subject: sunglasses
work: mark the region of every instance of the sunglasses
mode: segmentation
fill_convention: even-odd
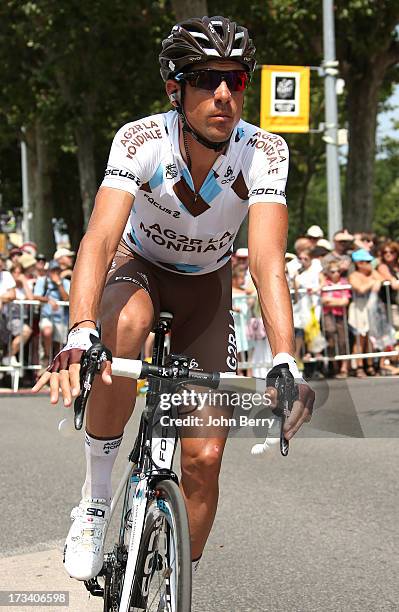
[[[328,271],[332,274],[336,273],[340,273],[340,270],[338,269],[332,269],[334,270],[330,270]]]
[[[383,252],[384,256],[386,254],[396,254],[396,252],[392,250],[384,250]]]
[[[249,73],[244,70],[233,70],[224,72],[210,69],[206,69],[177,75],[175,80],[187,82],[193,87],[211,91],[215,91],[220,85],[223,80],[230,91],[237,92],[244,91],[249,84],[251,79]]]

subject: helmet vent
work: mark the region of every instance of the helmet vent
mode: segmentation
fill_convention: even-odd
[[[201,18],[194,18],[185,20],[173,27],[171,35],[163,41],[160,55],[161,73],[164,80],[174,77],[177,73],[188,69],[196,62],[205,62],[209,59],[226,59],[230,58],[237,60],[251,73],[254,69],[256,64],[255,57],[255,48],[246,28],[239,25],[225,17],[219,16],[209,17],[205,16]],[[170,60],[175,66],[175,70],[171,69]]]

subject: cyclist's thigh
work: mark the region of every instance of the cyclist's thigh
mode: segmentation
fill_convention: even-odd
[[[199,367],[207,371],[236,372],[237,360],[234,324],[231,308],[232,293],[231,286],[231,265],[229,263],[221,269],[213,273],[189,278],[185,277],[173,282],[174,287],[173,304],[169,295],[168,306],[174,314],[172,329],[171,351],[186,355],[191,359],[191,367]],[[197,418],[194,425],[180,428],[183,464],[191,459],[202,457],[208,465],[216,466],[221,460],[225,443],[229,430],[229,421],[233,412],[228,402],[217,406],[206,403],[201,407],[190,406],[183,408],[181,416],[186,412]],[[198,388],[200,394],[206,390]],[[164,300],[164,291],[160,297]]]
[[[174,316],[172,331],[171,350],[176,353],[185,354],[197,363],[199,367],[207,371],[235,372],[237,368],[237,358],[234,322],[232,314],[231,266],[229,261],[224,267],[210,274],[179,279],[174,288],[173,297],[169,296],[169,302],[175,301],[170,306]],[[161,299],[165,298],[162,293]]]
[[[101,304],[100,315],[103,341],[117,356],[134,358],[138,355],[145,340],[159,315],[159,297],[156,282],[150,269],[145,261],[137,259],[129,253],[118,250],[108,274]]]

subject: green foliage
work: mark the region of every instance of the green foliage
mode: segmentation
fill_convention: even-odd
[[[165,109],[165,98],[159,73],[158,60],[160,41],[172,25],[173,17],[166,11],[164,2],[148,2],[143,0],[127,3],[121,0],[89,2],[72,0],[68,3],[58,3],[53,0],[43,0],[39,3],[10,0],[0,7],[0,62],[3,87],[0,91],[0,123],[4,126],[0,132],[0,159],[7,159],[21,135],[21,126],[28,126],[39,120],[45,127],[46,137],[54,154],[55,167],[63,169],[54,175],[55,185],[54,193],[57,198],[57,211],[69,218],[72,211],[80,219],[79,176],[76,163],[77,148],[74,130],[80,124],[89,125],[94,136],[98,178],[102,176],[111,140],[116,129],[129,120]],[[20,207],[20,197],[15,198],[16,191],[20,191],[19,163],[11,169],[2,160],[0,168],[2,179],[3,206]],[[63,180],[67,175],[72,179],[67,187],[63,186]]]
[[[399,178],[398,174],[399,162],[399,141],[388,138],[386,138],[382,144],[379,151],[380,155],[376,162],[376,175],[374,195],[376,206],[376,212],[373,229],[379,234],[388,236],[399,241]]]
[[[18,144],[22,126],[30,127],[38,119],[45,125],[47,139],[54,156],[54,196],[58,210],[66,216],[75,215],[81,224],[80,198],[75,129],[81,124],[89,125],[94,137],[97,178],[101,178],[114,131],[127,121],[170,108],[159,76],[158,57],[161,41],[170,30],[174,17],[170,0],[113,0],[57,2],[53,0],[5,0],[0,6],[0,64],[2,86],[0,90],[0,186],[5,207],[19,207],[21,197]],[[226,14],[247,26],[254,38],[258,54],[258,64],[320,65],[323,53],[322,36],[322,2],[318,0],[254,0],[244,3],[240,0],[208,0],[208,14]],[[361,78],[369,71],[376,54],[397,37],[394,30],[399,14],[399,0],[336,0],[337,51],[344,73],[355,66],[354,74]],[[290,213],[290,241],[310,224],[316,223],[326,228],[325,147],[320,134],[286,134],[291,153],[291,165],[288,193]],[[397,193],[394,173],[385,175],[388,158],[397,161],[397,153],[386,147],[385,162],[377,162],[376,193],[376,225],[395,216],[392,205]],[[324,119],[323,80],[312,72],[311,105],[311,125],[314,129]],[[258,70],[245,100],[244,118],[256,125],[259,121],[260,74]],[[381,109],[395,82],[399,81],[398,67],[390,67],[380,90]],[[340,126],[346,123],[346,95],[340,98]]]

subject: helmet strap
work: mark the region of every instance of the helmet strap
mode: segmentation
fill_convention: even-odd
[[[191,171],[192,164],[191,157],[189,150],[189,148],[187,138],[187,126],[186,122],[183,122],[182,130],[184,147],[185,149],[187,161],[188,170]]]

